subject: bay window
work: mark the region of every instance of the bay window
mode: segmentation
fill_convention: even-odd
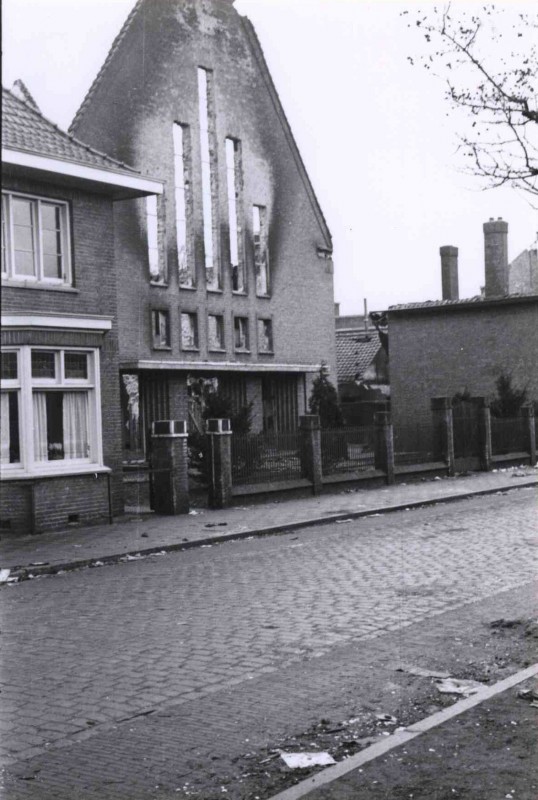
[[[85,349],[64,349],[23,346],[2,351],[1,396],[1,463],[4,471],[16,470],[31,474],[40,474],[48,472],[84,469],[85,465],[102,463],[99,397],[99,372],[98,351]]]
[[[67,203],[13,193],[2,192],[2,277],[11,280],[53,285],[71,283],[69,240],[69,220]]]

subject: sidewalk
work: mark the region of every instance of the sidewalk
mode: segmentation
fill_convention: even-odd
[[[206,546],[225,541],[365,516],[479,495],[538,485],[538,469],[529,467],[516,467],[489,473],[475,473],[464,477],[444,478],[380,488],[349,490],[315,497],[289,500],[276,500],[257,505],[240,506],[222,510],[193,510],[189,515],[170,517],[150,514],[127,518],[110,525],[75,528],[33,536],[13,537],[2,536],[0,543],[0,567],[10,569],[21,578],[81,567],[95,562],[110,563],[136,556],[185,549],[195,546]]]

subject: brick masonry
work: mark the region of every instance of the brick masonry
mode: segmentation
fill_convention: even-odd
[[[4,314],[14,312],[109,316],[112,320],[112,329],[104,334],[61,331],[2,331],[2,344],[42,344],[54,346],[87,346],[100,347],[102,432],[104,464],[111,469],[112,510],[117,514],[123,512],[123,493],[121,473],[121,421],[119,392],[116,285],[114,267],[112,201],[104,196],[58,185],[13,177],[4,173],[3,188],[69,202],[72,246],[73,290],[2,286],[2,310]],[[107,474],[92,474],[30,480],[4,483],[1,495],[0,517],[11,532],[28,532],[31,528],[31,483],[33,483],[36,531],[66,526],[70,514],[78,514],[80,523],[103,521],[109,514]]]
[[[142,359],[263,363],[328,363],[335,377],[335,351],[332,261],[318,257],[318,247],[331,250],[330,236],[323,222],[251,26],[229,3],[195,0],[140,3],[75,121],[72,131],[85,141],[166,182],[166,192],[160,209],[166,220],[164,242],[168,281],[163,287],[149,284],[144,201],[134,201],[116,206],[116,240],[120,326],[120,361],[127,365]],[[198,66],[213,71],[216,149],[212,155],[218,181],[214,213],[218,229],[216,257],[220,259],[223,292],[208,292],[205,285],[197,75]],[[179,289],[174,200],[174,162],[172,126],[175,121],[189,127],[192,156],[192,184],[188,193],[193,199],[187,215],[190,224],[188,251],[195,254],[196,289]],[[238,201],[242,208],[240,252],[245,253],[247,289],[245,296],[231,293],[225,147],[227,136],[241,141],[243,183]],[[255,204],[267,208],[271,297],[256,298],[251,207]],[[169,309],[172,341],[170,351],[153,351],[149,324],[151,307]],[[180,311],[198,312],[199,352],[182,351],[180,343]],[[208,351],[207,313],[224,315],[225,353]],[[233,352],[233,314],[249,318],[251,352],[245,355]],[[257,353],[257,317],[273,319],[274,354],[263,355]],[[138,57],[143,48],[148,57]]]
[[[527,386],[530,399],[538,402],[538,296],[495,303],[484,302],[471,307],[459,308],[438,306],[426,309],[389,310],[389,328],[391,403],[395,424],[415,421],[430,414],[430,401],[432,397],[451,396],[466,389],[474,396],[490,397],[495,394],[495,382],[501,372],[511,373],[514,385],[520,387]]]

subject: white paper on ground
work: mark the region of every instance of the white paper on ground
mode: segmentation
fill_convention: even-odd
[[[322,766],[335,764],[336,762],[328,752],[300,752],[298,753],[281,753],[282,758],[288,767],[293,768],[302,768],[314,766]]]

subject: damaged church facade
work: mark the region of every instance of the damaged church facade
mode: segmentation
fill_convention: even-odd
[[[252,403],[252,431],[284,431],[296,429],[298,417],[306,411],[311,382],[323,361],[336,375],[331,237],[267,67],[258,39],[249,21],[237,13],[229,0],[139,0],[112,46],[111,51],[73,121],[71,132],[96,148],[164,182],[164,194],[116,206],[114,213],[124,458],[144,460],[148,453],[152,421],[163,419],[188,419],[196,425],[195,391],[206,382],[225,391],[236,408]]]

